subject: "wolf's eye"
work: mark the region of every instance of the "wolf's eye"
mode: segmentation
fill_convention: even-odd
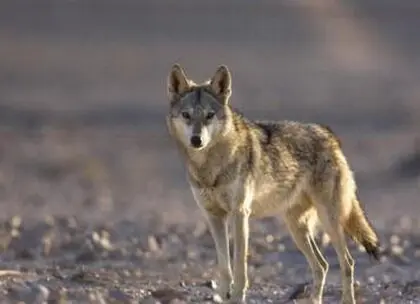
[[[182,117],[187,120],[189,120],[191,118],[189,113],[187,112],[182,112]]]
[[[215,115],[215,113],[213,112],[209,112],[208,114],[207,112],[206,118],[207,120],[211,120]]]

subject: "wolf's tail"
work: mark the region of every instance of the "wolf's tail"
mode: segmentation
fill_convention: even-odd
[[[363,246],[368,254],[372,256],[377,260],[379,260],[379,248],[380,244],[379,239],[376,233],[364,213],[359,201],[354,198],[351,211],[347,220],[344,226],[346,233],[355,241]]]

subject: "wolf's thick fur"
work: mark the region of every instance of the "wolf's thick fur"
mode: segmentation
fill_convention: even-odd
[[[291,121],[273,122],[251,121],[230,107],[229,100],[231,93],[231,76],[227,66],[220,66],[210,80],[201,84],[196,84],[187,78],[183,69],[177,63],[171,70],[168,80],[168,91],[170,102],[170,112],[167,118],[168,130],[176,142],[186,164],[189,180],[194,197],[206,218],[215,243],[220,274],[220,294],[235,303],[244,302],[248,285],[247,258],[250,216],[256,218],[281,214],[297,246],[305,256],[311,268],[314,282],[311,297],[312,302],[321,303],[328,265],[314,240],[314,228],[319,222],[327,234],[338,255],[342,277],[342,303],[355,303],[353,283],[354,278],[354,262],[347,248],[345,236],[346,234],[365,247],[368,253],[377,258],[379,242],[377,235],[367,220],[356,196],[356,187],[353,174],[343,153],[337,138],[328,127]],[[232,217],[233,238],[234,242],[233,275],[230,262],[227,220]]]

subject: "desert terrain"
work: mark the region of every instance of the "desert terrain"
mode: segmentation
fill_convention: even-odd
[[[33,1],[1,1],[0,6],[0,238],[0,303],[213,303],[219,301],[214,295],[215,252],[212,240],[189,190],[182,162],[166,130],[165,117],[168,109],[166,79],[172,63],[179,62],[191,78],[201,81],[211,76],[219,64],[227,64],[233,76],[232,103],[246,115],[256,119],[289,119],[327,124],[338,134],[356,177],[359,195],[369,218],[380,235],[382,246],[382,260],[376,263],[350,241],[351,251],[356,259],[357,303],[420,303],[420,110],[420,3],[414,0],[284,1],[214,1],[200,3],[192,0],[132,1],[37,0]],[[291,303],[307,295],[311,278],[306,261],[293,244],[280,218],[268,218],[251,222],[249,303]],[[339,267],[333,248],[326,243],[323,250],[330,264],[324,303],[338,303],[340,295]]]

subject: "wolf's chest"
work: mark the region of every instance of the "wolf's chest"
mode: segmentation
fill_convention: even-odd
[[[204,188],[196,189],[195,192],[196,200],[200,207],[213,215],[218,216],[227,214],[234,210],[244,203],[246,200],[244,195],[248,190],[239,179],[238,179],[228,184],[213,188]],[[295,200],[294,191],[286,187],[282,187],[275,183],[271,183],[262,185],[260,185],[254,190],[249,206],[251,213],[251,217],[255,217],[258,218],[273,214],[279,213],[292,206]]]
[[[221,184],[216,187],[198,187],[193,183],[191,183],[191,186],[193,193],[198,205],[210,213],[216,215],[226,214],[233,210],[237,205],[237,204],[241,202],[237,199],[241,196],[241,191],[244,191],[239,187],[240,183],[238,179],[226,183]]]

